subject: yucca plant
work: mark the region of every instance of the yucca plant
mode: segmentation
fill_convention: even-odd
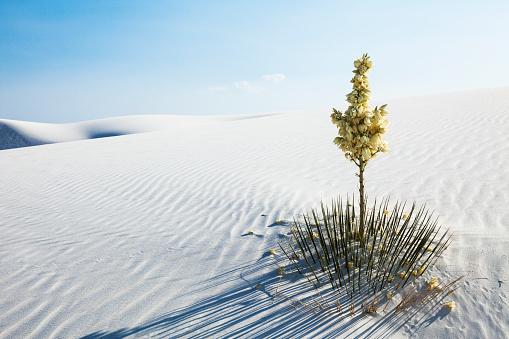
[[[395,289],[404,287],[407,282],[418,277],[434,264],[450,244],[451,236],[447,230],[441,234],[435,218],[423,207],[417,209],[414,203],[408,212],[404,212],[405,205],[396,203],[391,213],[387,210],[389,201],[385,200],[380,205],[375,204],[366,215],[365,234],[362,242],[358,223],[359,219],[352,204],[339,200],[333,202],[330,209],[322,204],[320,211],[312,210],[310,215],[304,215],[300,221],[294,219],[291,231],[292,236],[286,238],[286,242],[280,243],[279,246],[292,267],[304,276],[316,289],[329,284],[331,288],[339,292],[345,290],[353,297],[353,292],[378,293],[394,281],[398,281]]]
[[[374,66],[368,55],[364,54],[361,59],[354,61],[353,91],[346,96],[351,106],[343,113],[333,108],[332,121],[339,129],[339,135],[334,141],[345,154],[346,158],[355,163],[359,169],[359,209],[348,200],[344,203],[341,199],[332,202],[330,208],[322,204],[320,210],[312,210],[310,214],[306,214],[299,220],[294,219],[290,235],[285,242],[279,244],[281,250],[288,262],[287,266],[294,274],[301,273],[317,291],[324,303],[328,306],[327,302],[319,291],[323,287],[328,286],[339,295],[346,291],[352,302],[349,308],[351,314],[355,313],[355,300],[362,294],[361,305],[365,299],[364,296],[374,295],[372,303],[366,307],[366,301],[362,307],[367,312],[376,311],[383,291],[390,286],[393,292],[418,278],[433,266],[450,244],[451,238],[449,231],[441,232],[436,219],[424,206],[419,208],[414,204],[405,211],[406,207],[405,203],[395,203],[393,209],[389,212],[389,200],[385,199],[378,204],[375,200],[371,209],[367,209],[364,188],[364,172],[367,164],[381,152],[388,152],[388,144],[381,139],[387,130],[386,105],[372,109],[368,104],[371,94],[366,73]],[[415,286],[397,306],[397,310],[403,309],[411,302],[421,297],[423,301],[437,295],[434,290],[415,292]],[[279,265],[278,273],[285,274],[283,268]],[[320,309],[321,303],[313,299]],[[342,308],[337,299],[338,311]],[[391,293],[387,293],[387,300],[391,298]],[[374,302],[379,292],[378,301]]]

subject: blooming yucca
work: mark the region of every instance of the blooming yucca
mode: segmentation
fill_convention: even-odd
[[[359,168],[360,194],[360,228],[361,240],[364,235],[364,216],[365,212],[364,189],[364,178],[363,174],[367,163],[381,152],[386,152],[389,150],[387,142],[381,138],[387,131],[387,127],[389,122],[386,117],[388,113],[385,109],[387,105],[371,109],[368,102],[371,97],[371,92],[367,75],[366,75],[374,65],[366,53],[362,57],[354,62],[355,70],[352,72],[355,74],[351,81],[353,88],[352,92],[346,95],[346,101],[350,104],[348,108],[344,113],[334,108],[331,117],[332,121],[338,128],[339,136],[334,139],[334,143],[345,153],[345,157],[356,164]]]
[[[369,85],[367,74],[374,65],[366,53],[359,59],[354,62],[355,69],[353,72],[355,74],[351,81],[353,88],[352,92],[346,95],[348,101],[350,105],[347,110],[343,113],[333,108],[332,121],[339,129],[339,136],[334,139],[334,143],[345,153],[345,157],[359,165],[361,161],[365,163],[377,156],[378,153],[388,151],[388,143],[382,140],[382,136],[386,133],[388,123],[386,105],[372,109],[367,102],[371,97],[371,91]]]

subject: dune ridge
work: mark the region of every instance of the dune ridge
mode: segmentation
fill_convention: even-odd
[[[41,145],[51,143],[56,143],[118,136],[141,133],[164,131],[168,132],[196,126],[208,125],[221,122],[257,118],[280,113],[278,112],[256,114],[224,116],[195,116],[173,115],[146,115],[124,116],[64,124],[42,123],[0,119],[0,150]]]

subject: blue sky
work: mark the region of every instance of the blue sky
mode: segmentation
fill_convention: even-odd
[[[184,114],[201,115],[236,114],[331,107],[346,108],[345,96],[349,91],[354,59],[368,52],[376,65],[370,74],[374,100],[509,85],[509,1],[313,1],[81,1],[4,1],[0,2],[0,118],[55,123],[72,122],[116,116],[146,114]]]

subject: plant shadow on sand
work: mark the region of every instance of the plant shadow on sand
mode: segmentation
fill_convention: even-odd
[[[350,315],[345,303],[341,315],[335,309],[328,313],[325,309],[314,312],[304,307],[291,307],[290,302],[280,294],[298,295],[303,284],[296,284],[297,279],[291,273],[282,278],[275,274],[275,265],[265,257],[254,262],[223,273],[200,284],[200,292],[210,296],[182,308],[173,310],[143,324],[130,328],[124,328],[113,331],[96,331],[81,338],[86,339],[140,337],[173,338],[190,338],[195,337],[220,338],[311,338],[315,337],[328,338],[346,337],[353,338],[389,338],[397,331],[414,332],[444,318],[449,312],[440,306],[440,301],[414,306],[394,314],[394,309],[389,307],[386,312],[368,314],[357,311],[355,315]],[[274,299],[274,294],[281,280],[287,283],[278,295]],[[229,287],[220,286],[228,283]]]

